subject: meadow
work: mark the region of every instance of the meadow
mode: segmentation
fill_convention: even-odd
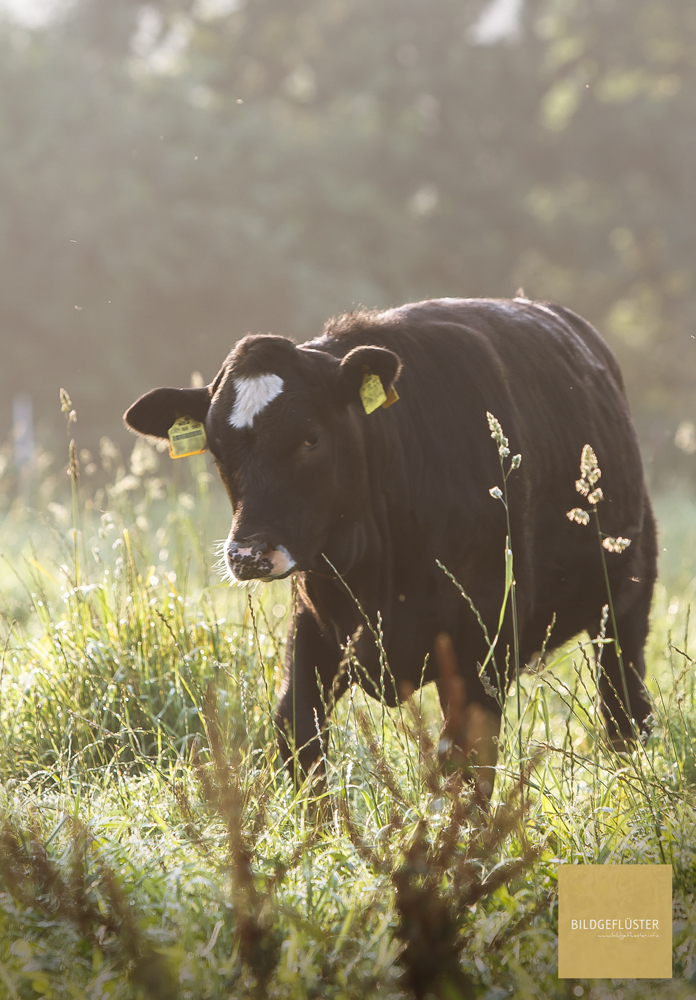
[[[696,507],[686,494],[656,498],[663,553],[647,654],[655,723],[647,744],[621,756],[607,746],[597,708],[591,637],[583,636],[512,685],[503,724],[498,776],[490,814],[482,815],[457,771],[443,776],[438,765],[439,707],[431,685],[390,711],[360,684],[360,669],[347,647],[346,666],[354,681],[330,723],[325,788],[294,787],[276,753],[272,712],[293,600],[292,583],[231,588],[215,570],[215,541],[228,531],[228,503],[203,456],[174,463],[142,441],[125,457],[105,438],[98,457],[72,447],[68,466],[41,455],[34,475],[18,480],[7,461],[0,483],[0,997],[171,1000],[209,998],[487,998],[671,998],[696,996],[696,793],[694,646],[688,618],[696,580]],[[560,863],[670,863],[674,872],[674,980],[576,981],[557,977],[557,877]]]

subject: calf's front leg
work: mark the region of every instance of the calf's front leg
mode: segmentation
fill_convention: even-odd
[[[307,607],[301,605],[290,627],[287,645],[285,669],[275,720],[278,727],[279,750],[296,783],[301,783],[325,751],[325,737],[318,734],[323,732],[327,709],[331,710],[334,701],[346,687],[344,681],[338,691],[333,687],[341,657],[341,651],[337,642],[321,628],[314,615]]]

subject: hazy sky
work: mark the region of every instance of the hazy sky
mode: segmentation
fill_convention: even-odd
[[[46,19],[54,8],[58,6],[61,0],[0,0],[0,10],[9,12],[12,17],[24,23],[31,24],[40,23]]]
[[[523,0],[490,0],[489,4],[484,9],[479,19],[472,28],[470,35],[473,41],[483,44],[493,44],[506,38],[515,38],[519,32]]]
[[[492,43],[505,37],[515,36],[519,26],[519,16],[524,0],[491,0],[473,31],[474,40],[483,44]],[[8,11],[15,19],[27,24],[41,23],[50,15],[51,11],[66,0],[0,0],[0,10]],[[222,7],[227,6],[223,0]]]

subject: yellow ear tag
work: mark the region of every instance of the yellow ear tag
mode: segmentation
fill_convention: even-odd
[[[366,413],[370,414],[385,403],[387,401],[387,397],[379,377],[373,374],[365,374],[362,383],[360,390],[360,396]]]
[[[204,453],[207,445],[205,429],[203,424],[189,417],[182,417],[177,419],[168,432],[169,442],[169,454],[172,459],[176,459]]]
[[[383,408],[388,408],[400,399],[400,398],[395,388],[391,386],[387,394],[386,401],[382,405]]]

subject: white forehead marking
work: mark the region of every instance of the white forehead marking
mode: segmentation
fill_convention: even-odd
[[[274,374],[268,374],[252,377],[235,379],[233,383],[235,388],[236,398],[232,412],[229,418],[230,425],[238,429],[252,426],[255,418],[266,406],[282,392],[284,385],[283,379]]]

